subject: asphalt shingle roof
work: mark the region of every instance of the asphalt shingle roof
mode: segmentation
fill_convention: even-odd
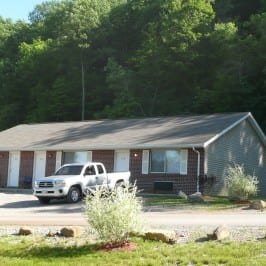
[[[200,147],[219,134],[241,120],[247,117],[250,113],[232,113],[228,114],[199,115],[189,116],[164,117],[148,118],[90,121],[76,122],[48,123],[38,124],[22,124],[0,132],[0,150],[77,150],[114,149],[139,148],[182,147]]]

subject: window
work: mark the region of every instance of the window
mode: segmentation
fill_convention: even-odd
[[[181,154],[182,150],[152,150],[151,153],[151,159],[150,166],[151,172],[156,173],[180,173],[181,156]],[[187,157],[184,159],[187,160]]]
[[[96,174],[94,166],[88,166],[85,171],[85,175],[95,175]]]
[[[98,172],[99,174],[103,174],[104,173],[104,169],[103,169],[102,165],[97,165]]]
[[[63,168],[58,169],[58,171],[54,174],[57,175],[77,175],[81,174],[82,168],[83,170],[83,165],[69,165],[65,166],[61,167]]]
[[[63,162],[64,164],[71,163],[84,163],[88,161],[89,161],[89,153],[87,152],[79,151],[81,152],[76,151],[78,152],[64,152]]]

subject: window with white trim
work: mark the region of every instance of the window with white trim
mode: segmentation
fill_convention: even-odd
[[[178,149],[174,149],[172,150],[151,150],[150,153],[150,172],[153,173],[174,173],[187,174],[187,150],[183,149],[182,150]]]
[[[91,161],[91,152],[89,151],[72,151],[70,152],[64,152],[63,155],[63,162],[64,164],[71,163],[85,163],[89,161]]]

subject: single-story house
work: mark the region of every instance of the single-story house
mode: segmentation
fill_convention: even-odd
[[[192,193],[198,191],[214,194],[223,194],[225,190],[224,178],[228,167],[234,164],[243,164],[247,174],[254,174],[258,176],[260,193],[266,195],[266,137],[250,112],[230,113],[220,114],[146,118],[89,121],[33,124],[22,124],[0,132],[0,187],[30,187],[36,178],[50,175],[63,164],[72,162],[99,161],[105,164],[108,171],[131,171],[131,181],[136,181],[138,188],[147,192],[155,192],[176,193],[180,190],[186,193]]]

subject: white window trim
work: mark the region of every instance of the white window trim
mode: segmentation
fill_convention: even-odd
[[[149,162],[150,152],[149,150],[143,150],[142,153],[142,174],[149,174],[150,167],[148,166],[150,166]]]
[[[187,175],[188,158],[188,150],[186,149],[181,149],[180,152],[180,174],[183,175]]]
[[[56,158],[55,171],[62,166],[62,151],[57,151],[56,154]]]

